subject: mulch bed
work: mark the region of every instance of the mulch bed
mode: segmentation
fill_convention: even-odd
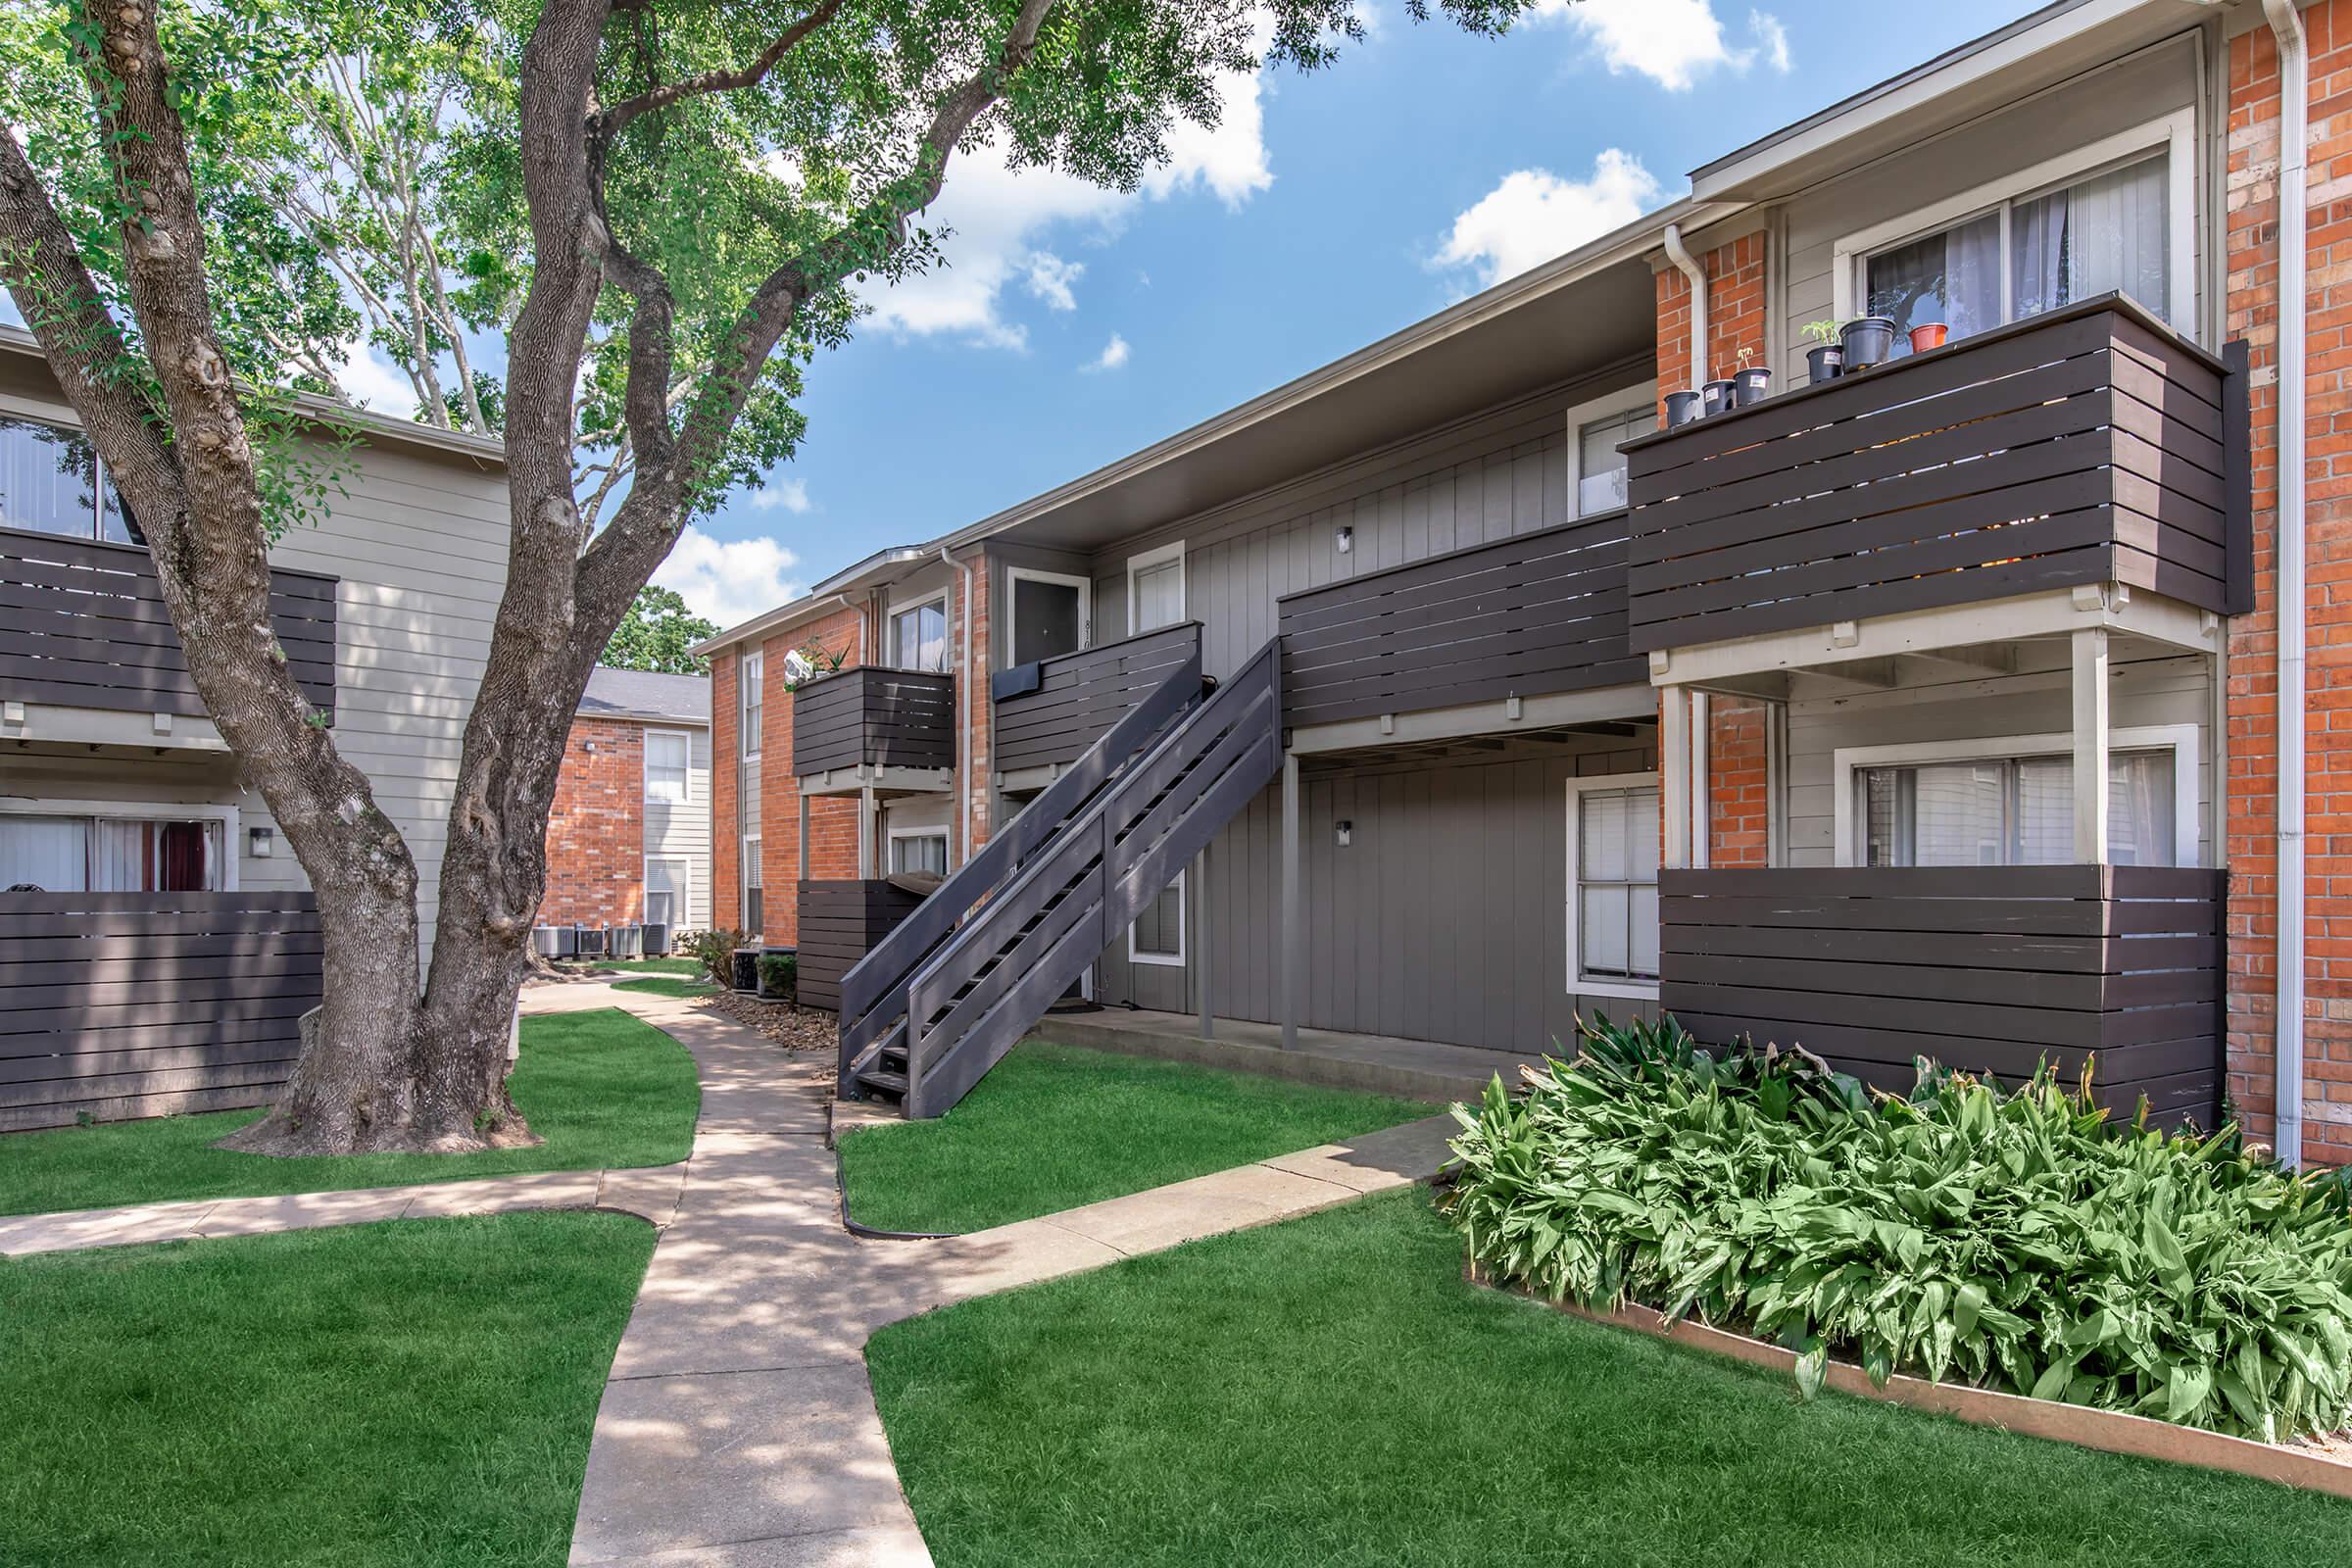
[[[699,1000],[696,1004],[718,1012],[755,1030],[788,1050],[832,1053],[837,1049],[837,1017],[830,1012],[773,1002],[763,1002],[743,993],[722,990]]]

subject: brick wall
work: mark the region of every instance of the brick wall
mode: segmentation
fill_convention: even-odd
[[[1696,257],[1708,277],[1708,364],[1693,374],[1689,354],[1690,283],[1680,270],[1667,263],[1657,273],[1657,383],[1661,400],[1666,392],[1694,388],[1706,380],[1731,376],[1745,349],[1750,367],[1772,364],[1765,339],[1766,282],[1766,234],[1756,230]]]
[[[801,881],[799,779],[791,772],[794,705],[784,686],[784,662],[788,652],[813,649],[843,657],[845,669],[867,662],[861,612],[846,606],[761,643],[765,689],[762,705],[761,847],[765,941],[783,945],[797,944],[797,885]],[[819,880],[855,879],[858,868],[858,801],[854,797],[825,797],[810,802],[809,877]]]
[[[732,928],[739,922],[741,907],[738,729],[741,710],[737,700],[739,662],[733,651],[721,651],[710,660],[712,731],[710,782],[711,806],[712,922],[715,929]]]
[[[1716,867],[1760,867],[1768,864],[1769,809],[1766,704],[1717,695],[1710,698],[1708,749],[1708,812],[1709,865]]]
[[[537,919],[541,923],[600,925],[635,921],[643,913],[643,730],[637,724],[578,718],[570,730],[546,831],[547,881]]]
[[[2305,1157],[2333,1163],[2352,1159],[2352,906],[2334,902],[2352,893],[2352,748],[2330,743],[2352,732],[2352,0],[2324,0],[2303,13],[2311,50],[2307,467],[2308,612]],[[2245,337],[2251,352],[2256,581],[2253,612],[2231,619],[2229,642],[2227,855],[2232,882],[2229,921],[2229,1092],[2252,1136],[2269,1139],[2275,1132],[2276,808],[2278,731],[2276,552],[2277,507],[2278,58],[2268,27],[2255,27],[2230,43],[2226,337]]]

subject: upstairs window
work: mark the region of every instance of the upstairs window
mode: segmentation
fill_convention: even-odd
[[[690,737],[683,731],[648,730],[645,735],[644,765],[644,792],[648,803],[684,804],[689,800]]]
[[[1658,428],[1655,405],[1645,401],[1642,406],[1584,424],[1579,430],[1579,471],[1577,513],[1582,517],[1628,506],[1628,459],[1616,449],[1622,443]]]
[[[132,519],[105,476],[91,445],[76,433],[28,420],[0,416],[0,526],[119,543],[144,543]]]
[[[747,760],[760,756],[760,738],[763,693],[763,655],[750,652],[740,661],[740,710],[739,755]]]
[[[1128,565],[1130,624],[1129,635],[1136,635],[1182,622],[1186,617],[1184,545],[1180,542],[1130,559]]]
[[[947,604],[945,597],[893,612],[890,619],[891,662],[900,669],[944,672],[949,668],[948,652]]]

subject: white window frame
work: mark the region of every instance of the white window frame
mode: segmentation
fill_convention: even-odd
[[[1579,404],[1565,411],[1563,418],[1567,451],[1567,493],[1572,514],[1580,518],[1586,514],[1577,504],[1584,472],[1582,466],[1582,432],[1584,426],[1601,419],[1627,415],[1640,407],[1646,407],[1654,416],[1657,413],[1658,388],[1653,379],[1638,386],[1624,389]]]
[[[641,791],[646,805],[682,806],[691,804],[693,780],[693,736],[690,730],[649,727],[644,732],[641,760]],[[681,770],[680,792],[675,798],[655,795],[651,771],[653,741],[657,736],[677,738],[684,746],[684,764]]]
[[[2169,216],[2168,281],[2171,299],[2163,303],[2172,328],[2187,337],[2198,338],[2194,254],[2196,233],[2195,189],[2196,153],[2193,107],[2176,113],[2116,133],[1941,201],[1844,236],[1834,245],[1834,317],[1842,322],[1857,314],[1857,297],[1866,297],[1865,268],[1873,255],[1944,229],[2017,199],[2158,150],[2166,151]],[[2004,215],[2000,237],[2002,324],[2013,319],[2008,223]]]
[[[763,716],[763,652],[757,651],[744,654],[738,661],[738,700],[737,704],[738,757],[744,760],[758,760],[760,755],[760,725],[753,722],[753,693],[758,692],[761,698],[760,711]]]
[[[1126,937],[1130,963],[1149,966],[1180,968],[1187,966],[1189,947],[1189,905],[1187,872],[1179,871],[1167,889],[1175,895],[1178,914],[1176,952],[1172,955],[1144,953],[1139,950],[1136,943],[1135,924],[1131,923]]]
[[[905,601],[891,600],[884,616],[884,633],[895,667],[909,667],[895,664],[897,650],[896,620],[903,614],[935,605],[941,610],[943,621],[943,663],[938,673],[948,673],[954,668],[955,633],[954,612],[949,589],[943,588]]]
[[[641,868],[640,903],[641,914],[646,910],[650,902],[651,866],[658,862],[673,864],[681,869],[677,879],[679,890],[680,918],[672,922],[672,932],[692,927],[694,895],[692,880],[692,856],[665,854],[647,854]]]
[[[1169,625],[1181,624],[1189,618],[1189,572],[1186,563],[1186,543],[1180,540],[1128,558],[1126,564],[1126,625],[1129,636],[1143,634],[1138,611],[1137,578],[1140,571],[1158,566],[1173,561],[1176,564],[1179,589],[1178,615]]]
[[[907,827],[890,827],[886,833],[885,866],[887,874],[898,874],[887,870],[895,859],[895,853],[888,847],[903,839],[935,838],[941,841],[943,865],[950,865],[952,847],[949,827],[944,824]]]
[[[763,880],[755,885],[752,875],[753,868],[760,866],[760,851],[761,842],[761,834],[755,833],[742,836],[739,842],[738,882],[738,918],[749,935],[748,893],[753,886],[760,885],[762,895],[762,934],[764,929],[765,890]]]
[[[1614,977],[1585,978],[1581,966],[1581,809],[1584,793],[1652,788],[1660,791],[1660,810],[1664,809],[1663,790],[1658,772],[1642,772],[1574,777],[1567,779],[1565,805],[1567,885],[1564,899],[1566,939],[1565,953],[1566,994],[1655,1002],[1659,995],[1659,983],[1628,981]]]
[[[1004,618],[1005,643],[1004,656],[1008,666],[1012,663],[1012,625],[1011,608],[1015,597],[1010,584],[1022,580],[1075,587],[1078,592],[1079,619],[1079,650],[1095,646],[1093,614],[1093,581],[1085,576],[1028,567],[1007,567],[1006,612]]]
[[[1855,773],[1868,768],[1960,761],[2073,755],[2074,735],[2057,732],[1937,742],[1926,742],[1834,749],[1833,758],[1836,865],[1858,865],[1854,803]],[[2172,750],[2174,759],[2175,866],[2199,866],[2201,733],[2195,723],[2112,729],[2108,738],[2109,753]]]
[[[93,820],[186,821],[219,821],[221,825],[222,858],[220,892],[241,891],[239,868],[245,852],[241,834],[241,809],[237,805],[12,797],[0,798],[0,813],[83,818]]]

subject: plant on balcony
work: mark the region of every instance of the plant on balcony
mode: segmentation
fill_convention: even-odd
[[[2268,1441],[2328,1433],[2352,1422],[2352,1233],[2341,1184],[2288,1173],[2251,1155],[2234,1132],[2178,1137],[2110,1119],[2044,1073],[2015,1090],[1930,1068],[1907,1100],[1872,1093],[1801,1054],[1701,1051],[1673,1023],[1614,1027],[1600,1019],[1573,1064],[1553,1062],[1516,1102],[1494,1083],[1476,1115],[1460,1108],[1462,1176],[1444,1205],[1476,1259],[1499,1278],[1601,1311],[1634,1302],[1777,1341],[1800,1352],[1797,1379],[1808,1396],[1822,1384],[1829,1355],[1854,1358],[1880,1383],[1896,1371],[2134,1413]]]
[[[804,672],[796,674],[790,672],[796,667],[792,659],[785,662],[787,674],[782,683],[786,692],[795,692],[820,679],[839,672],[847,662],[848,649],[829,651],[812,641],[793,651],[797,655]]]
[[[1815,345],[1807,350],[1809,381],[1816,384],[1837,378],[1842,373],[1843,362],[1839,334],[1842,323],[1831,318],[1807,322],[1800,331]]]

